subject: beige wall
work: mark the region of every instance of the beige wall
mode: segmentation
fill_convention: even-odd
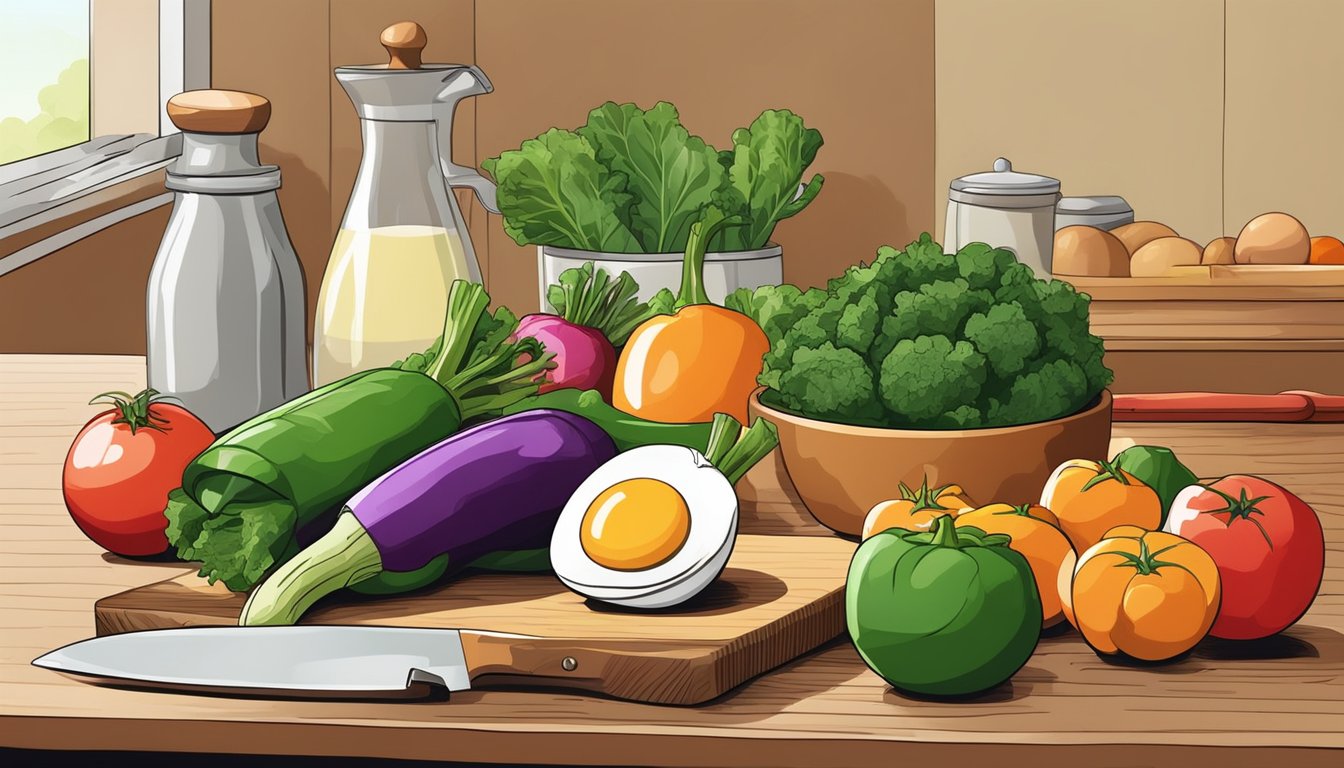
[[[1299,217],[1312,233],[1344,236],[1344,97],[1344,3],[1339,0],[1299,0],[1272,2],[1265,0],[1227,0],[1227,28],[1226,219],[1228,234],[1234,234],[1249,218],[1268,210],[1284,210]]]
[[[1339,139],[1344,113],[1344,2],[1333,0],[1089,0],[940,0],[936,3],[937,119],[935,202],[943,210],[948,181],[961,174],[986,169],[997,155],[1009,156],[1017,169],[1059,177],[1065,195],[1122,194],[1142,219],[1160,220],[1201,243],[1221,234],[1235,235],[1249,218],[1269,210],[1284,210],[1300,217],[1314,234],[1342,234],[1344,154]]]
[[[1013,0],[938,0],[936,5],[937,121],[935,201],[944,210],[948,181],[957,176],[988,169],[997,155],[1009,157],[1016,169],[1060,178],[1064,195],[1122,194],[1140,217],[1160,220],[1202,243],[1220,233],[1223,211],[1222,114],[1223,58],[1222,0]]]

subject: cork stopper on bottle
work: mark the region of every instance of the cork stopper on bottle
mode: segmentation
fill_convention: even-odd
[[[262,96],[248,92],[209,89],[183,92],[170,98],[165,109],[174,126],[185,132],[211,134],[242,134],[259,132],[265,127],[271,114],[271,103]]]
[[[427,37],[423,28],[415,22],[405,21],[391,24],[381,32],[380,41],[389,54],[388,69],[419,69],[422,65],[421,53],[427,42]]]

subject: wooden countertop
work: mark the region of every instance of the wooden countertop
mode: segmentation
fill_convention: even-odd
[[[250,700],[129,691],[89,686],[28,664],[46,650],[93,635],[93,601],[112,593],[189,571],[181,564],[132,562],[104,554],[70,522],[59,493],[60,467],[71,437],[98,408],[83,404],[97,391],[140,389],[145,374],[141,357],[0,356],[0,732],[0,747],[358,756],[479,762],[697,766],[875,766],[920,759],[1036,766],[1206,764],[1236,766],[1341,764],[1344,746],[1344,435],[1344,424],[1116,424],[1114,449],[1145,441],[1169,445],[1203,477],[1237,471],[1266,475],[1298,492],[1319,511],[1327,531],[1327,572],[1320,596],[1305,618],[1283,636],[1249,649],[1207,641],[1184,661],[1151,670],[1110,665],[1088,650],[1071,630],[1043,639],[1035,655],[1011,682],[969,703],[924,702],[897,694],[864,667],[848,643],[838,641],[700,708],[667,708],[553,693],[467,692],[446,703],[382,704]],[[757,500],[744,505],[744,531],[823,535],[772,480],[771,467],[759,467]]]

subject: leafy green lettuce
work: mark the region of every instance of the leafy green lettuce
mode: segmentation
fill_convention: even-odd
[[[481,164],[499,185],[498,200],[507,233],[521,245],[532,244],[621,253],[665,253],[685,250],[691,224],[712,204],[745,224],[727,229],[712,243],[713,250],[751,250],[766,246],[777,222],[798,213],[817,196],[823,180],[820,174],[802,182],[822,143],[820,132],[805,127],[801,118],[788,110],[766,110],[750,126],[733,132],[731,149],[719,151],[685,129],[674,105],[661,101],[646,111],[635,105],[608,102],[591,111],[585,125],[573,130],[553,129]]]
[[[504,216],[504,229],[519,244],[531,243],[617,253],[638,252],[640,246],[627,224],[632,197],[626,190],[626,177],[598,163],[593,146],[581,136],[569,131],[552,129],[536,138],[525,141],[521,148],[484,161],[482,167],[496,179],[498,184],[497,199]]]
[[[619,105],[609,102],[591,111],[587,124],[576,132],[592,145],[601,164],[626,177],[626,188],[634,200],[628,221],[645,253],[669,253],[687,240],[690,225],[715,192],[724,184],[725,172],[714,149],[681,125],[676,108],[670,103],[660,102],[646,112],[632,104]]]
[[[733,149],[728,170],[728,184],[718,192],[717,203],[727,214],[741,216],[747,225],[725,229],[722,250],[753,250],[766,245],[777,221],[794,216],[808,205],[820,191],[824,179],[820,174],[812,177],[800,194],[799,189],[805,171],[814,159],[823,142],[819,131],[805,127],[801,118],[788,110],[766,110],[747,128],[740,128],[732,134]]]

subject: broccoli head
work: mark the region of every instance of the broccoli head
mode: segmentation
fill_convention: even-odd
[[[989,414],[991,421],[1004,424],[1025,424],[1058,418],[1074,412],[1085,406],[1092,395],[1083,368],[1073,361],[1053,360],[1024,374],[1013,381],[1005,400],[996,401]]]
[[[816,348],[800,348],[794,351],[790,367],[779,376],[779,385],[769,400],[782,405],[787,409],[820,419],[854,424],[879,425],[883,414],[881,406],[876,399],[873,375],[866,361],[851,349],[834,347],[829,341]]]
[[[855,302],[847,305],[843,309],[837,323],[836,334],[837,343],[859,354],[865,354],[874,340],[879,324],[878,307],[875,298],[869,294],[865,294]]]
[[[927,424],[963,405],[977,402],[986,376],[986,360],[973,345],[965,341],[952,342],[945,336],[921,336],[915,339],[903,339],[896,344],[880,365],[879,392],[882,402],[894,416],[913,426]]]
[[[942,335],[950,337],[957,337],[963,323],[970,315],[987,307],[993,300],[992,294],[981,290],[970,290],[967,282],[957,277],[953,280],[936,280],[923,285],[916,291],[905,291],[895,295],[892,316],[895,321],[885,326],[884,331],[892,334],[898,339],[912,339],[922,335]]]
[[[924,233],[920,239],[906,246],[905,251],[879,251],[879,259],[885,254],[888,264],[884,269],[880,267],[879,272],[886,272],[890,285],[897,290],[918,290],[920,286],[936,281],[949,281],[959,277],[959,271],[955,257],[944,253],[942,246],[932,240],[928,233]]]
[[[818,289],[811,289],[805,292],[790,284],[761,286],[755,289],[741,288],[729,294],[725,299],[724,306],[752,317],[770,339],[781,337],[787,329],[826,299],[826,293]]]
[[[1035,325],[1029,321],[1020,305],[1014,302],[992,306],[984,313],[977,313],[968,318],[965,325],[965,336],[983,354],[994,373],[1001,378],[1011,377],[1021,372],[1028,361],[1036,356],[1040,348],[1040,337]]]

